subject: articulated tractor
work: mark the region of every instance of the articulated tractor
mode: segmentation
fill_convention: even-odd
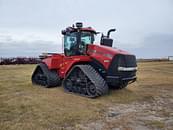
[[[47,53],[47,55],[42,56],[42,63],[38,64],[34,71],[32,75],[32,83],[46,88],[58,86],[63,86],[64,90],[67,92],[91,98],[93,98],[107,94],[110,88],[115,88],[120,89],[125,88],[128,84],[133,83],[137,79],[136,75],[137,67],[136,59],[135,55],[133,55],[125,51],[117,49],[112,47],[113,43],[113,39],[110,38],[110,33],[116,30],[111,28],[106,35],[102,34],[99,44],[94,44],[95,40],[95,36],[99,34],[91,27],[83,27],[83,23],[77,23],[71,27],[68,27],[64,30],[62,30],[63,40],[63,48],[64,52],[63,54],[53,53]]]

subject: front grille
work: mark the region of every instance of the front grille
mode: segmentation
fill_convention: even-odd
[[[122,71],[118,71],[118,67],[137,67],[136,61],[136,57],[133,55],[125,55],[119,54],[114,56],[110,65],[108,69],[107,74],[109,76],[114,76],[127,77],[131,77],[136,75],[136,71],[129,71],[125,72],[127,71],[120,72]]]
[[[118,66],[125,67],[136,67],[136,57],[133,55],[118,55],[114,56],[114,57],[112,61],[113,63],[111,64],[116,65],[117,63]]]

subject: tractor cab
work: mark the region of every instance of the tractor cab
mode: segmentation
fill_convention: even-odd
[[[86,53],[87,45],[89,44],[93,44],[94,42],[94,36],[96,33],[96,31],[90,27],[84,28],[82,28],[82,23],[76,23],[76,28],[74,25],[71,27],[69,27],[62,31],[62,33],[64,36],[63,43],[64,41],[64,52],[66,56],[83,55],[87,54]]]
[[[64,54],[67,56],[84,55],[86,54],[87,45],[89,44],[93,44],[95,39],[95,35],[98,34],[93,28],[89,27],[83,28],[83,24],[81,23],[76,23],[76,25],[72,25],[72,27],[69,27],[64,30],[62,30],[62,35],[64,35],[63,43],[64,45]],[[113,41],[114,40],[110,38],[110,33],[116,30],[117,29],[110,29],[107,34],[107,35],[102,34],[100,42],[100,46],[101,45],[112,47]]]

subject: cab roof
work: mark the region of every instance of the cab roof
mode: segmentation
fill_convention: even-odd
[[[90,32],[96,34],[98,33],[91,27],[84,27],[80,28],[74,27],[68,27],[64,30],[62,30],[62,34],[65,35],[67,33],[77,32],[78,30],[83,31]]]

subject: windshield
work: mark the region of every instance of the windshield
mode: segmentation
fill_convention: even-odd
[[[92,33],[88,32],[82,32],[81,35],[81,42],[85,43],[85,45],[88,44],[90,44],[94,42],[94,35]]]

